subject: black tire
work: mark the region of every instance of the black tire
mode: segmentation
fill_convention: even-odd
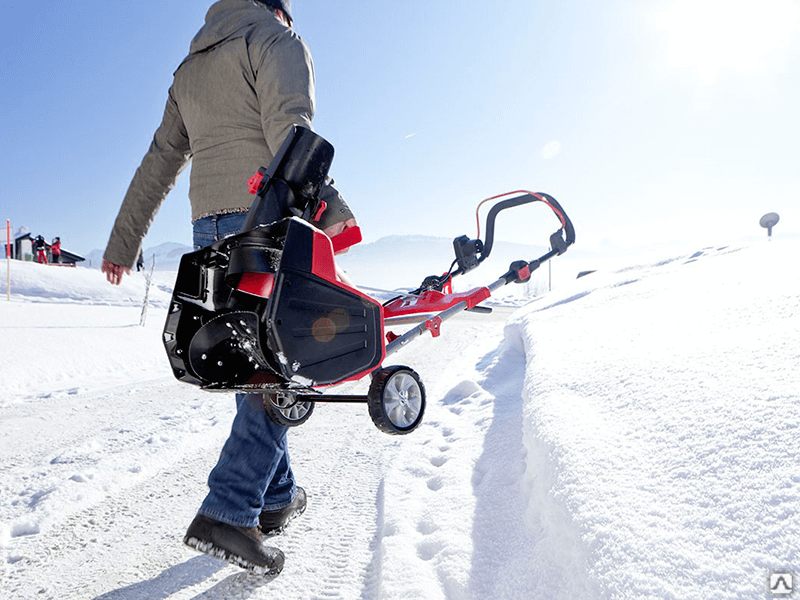
[[[386,433],[394,435],[402,435],[410,433],[421,424],[426,404],[425,388],[418,374],[410,368],[402,366],[394,366],[380,369],[374,373],[368,394],[368,406],[370,417],[377,428]]]
[[[309,401],[297,401],[295,394],[279,392],[263,393],[263,403],[268,415],[273,422],[279,425],[287,427],[295,427],[300,425],[309,419],[313,411],[315,402]]]

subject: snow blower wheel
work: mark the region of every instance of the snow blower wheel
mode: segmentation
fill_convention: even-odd
[[[294,394],[282,392],[263,393],[263,403],[268,415],[272,421],[279,425],[287,427],[293,427],[301,425],[310,418],[314,408],[314,402],[298,400]]]
[[[410,433],[421,424],[425,408],[425,388],[418,374],[410,368],[401,366],[388,367],[375,371],[368,393],[368,410],[373,422],[378,429],[386,433],[394,435],[401,435]]]

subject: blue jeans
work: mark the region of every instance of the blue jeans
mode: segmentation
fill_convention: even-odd
[[[261,510],[278,510],[290,504],[294,499],[296,492],[294,477],[290,466],[286,432],[288,428],[275,424],[268,416],[263,406],[261,394],[236,394],[237,410],[229,437],[224,445],[218,462],[208,477],[209,492],[202,504],[198,513],[219,521],[242,527],[256,527]],[[193,228],[194,246],[198,249],[225,237],[239,232],[246,218],[246,214],[231,214],[206,217],[195,222]]]

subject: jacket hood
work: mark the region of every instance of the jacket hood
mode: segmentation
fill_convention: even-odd
[[[226,40],[238,37],[251,25],[263,21],[271,16],[271,10],[263,5],[257,5],[249,0],[220,0],[211,6],[206,16],[204,25],[195,36],[190,45],[190,55],[204,51]]]

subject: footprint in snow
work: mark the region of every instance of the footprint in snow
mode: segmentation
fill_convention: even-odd
[[[429,540],[425,539],[417,545],[417,551],[419,558],[425,561],[431,560],[445,547],[441,541]]]
[[[28,522],[22,522],[15,524],[11,527],[10,536],[13,538],[36,535],[40,533],[40,527],[38,523]]]
[[[437,491],[441,490],[444,486],[444,481],[440,476],[436,476],[431,478],[427,482],[427,487],[432,491]]]
[[[470,380],[464,380],[459,383],[450,390],[444,397],[441,402],[442,404],[447,405],[454,404],[467,398],[482,390],[481,386],[474,381]]]

